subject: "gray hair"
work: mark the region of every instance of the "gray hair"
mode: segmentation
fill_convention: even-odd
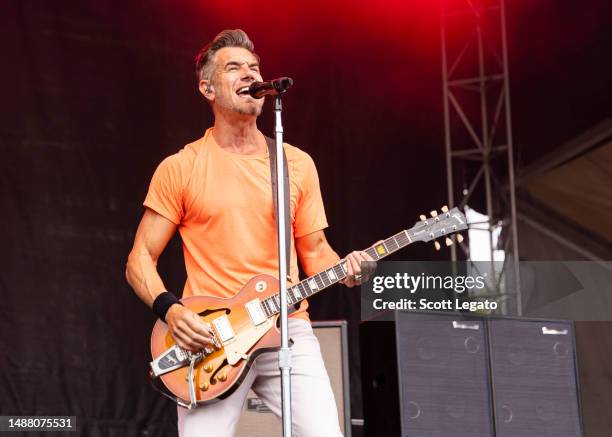
[[[211,80],[214,70],[214,64],[212,60],[216,52],[222,48],[227,47],[240,47],[248,50],[259,59],[259,58],[254,52],[254,45],[244,30],[238,29],[226,29],[221,32],[209,43],[199,50],[195,58],[196,76],[199,81],[204,79]]]

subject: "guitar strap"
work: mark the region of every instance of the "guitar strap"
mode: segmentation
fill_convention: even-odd
[[[290,202],[290,191],[289,174],[286,154],[283,147],[283,152],[284,188],[285,186],[284,194],[285,222],[286,264],[287,280],[290,280],[291,238],[290,225],[291,227]],[[276,156],[275,150],[276,146],[275,140],[269,137],[265,136],[265,139],[268,147],[271,173],[272,190],[274,207],[273,213],[276,221],[277,197],[277,179]],[[289,314],[293,313],[300,307],[297,303],[288,308]]]
[[[287,160],[284,148],[283,149],[284,188],[285,186],[284,194],[285,224],[286,260],[287,264],[286,266],[288,276],[290,269],[290,263],[291,235],[290,230],[291,222],[290,207],[289,174]],[[275,140],[269,137],[265,136],[265,139],[268,147],[271,175],[272,190],[274,209],[273,213],[276,221],[277,197],[277,169],[276,165]]]

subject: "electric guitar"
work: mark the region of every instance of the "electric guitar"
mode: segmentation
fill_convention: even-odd
[[[160,378],[166,387],[176,398],[170,397],[180,405],[191,408],[228,397],[241,384],[256,357],[263,352],[278,350],[280,346],[280,332],[277,326],[280,308],[279,282],[275,277],[263,274],[253,277],[234,297],[227,299],[202,296],[193,296],[182,299],[183,305],[198,314],[212,330],[215,347],[208,347],[196,353],[185,350],[176,345],[165,322],[158,320],[153,329],[151,339],[151,349],[153,360],[150,364],[150,378]],[[435,241],[436,249],[441,248],[437,238],[444,237],[447,246],[453,243],[449,236],[467,228],[466,217],[456,208],[449,210],[444,206],[440,215],[433,210],[430,218],[420,215],[420,220],[410,229],[404,230],[365,250],[375,261],[379,260],[417,241]],[[336,264],[287,288],[288,305],[293,305],[342,280],[347,276],[345,261],[341,261]],[[457,241],[462,242],[461,235],[457,233]]]

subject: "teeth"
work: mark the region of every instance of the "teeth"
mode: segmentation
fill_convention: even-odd
[[[246,87],[239,88],[237,92],[239,94],[241,94],[245,92],[248,92],[249,88],[248,86],[244,86]]]

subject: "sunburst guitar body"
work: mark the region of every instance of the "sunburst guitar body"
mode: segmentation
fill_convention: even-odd
[[[268,275],[258,275],[250,280],[237,295],[229,299],[200,296],[187,297],[181,300],[182,304],[200,316],[212,329],[218,347],[202,351],[196,361],[192,375],[197,404],[202,404],[218,398],[222,399],[228,396],[239,386],[257,355],[263,352],[277,350],[280,345],[280,333],[276,325],[277,315],[268,316],[256,307],[263,301],[279,293],[279,284],[277,279]],[[190,354],[177,347],[165,323],[158,319],[154,327],[151,338],[151,348],[152,356],[162,358],[152,363],[152,372],[163,371],[175,366],[182,365],[170,372],[159,375],[167,389],[180,399],[186,401],[190,399],[189,370]]]

